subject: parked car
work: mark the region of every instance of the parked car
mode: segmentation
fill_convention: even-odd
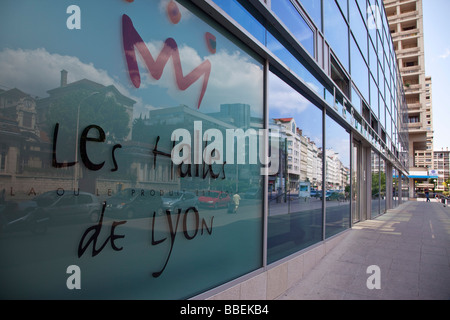
[[[340,192],[332,192],[328,199],[326,200],[335,201],[345,201],[345,194]]]
[[[345,194],[341,192],[331,191],[327,191],[326,194],[326,201],[344,201],[345,199]],[[321,198],[322,200],[322,197]]]
[[[105,214],[106,216],[126,218],[130,219],[138,217],[151,217],[155,211],[156,215],[161,215],[163,211],[163,203],[159,191],[144,189],[140,189],[126,188],[110,198],[106,199],[106,209]]]
[[[10,201],[0,204],[0,234],[8,232],[21,231],[30,231],[35,234],[42,234],[46,233],[49,223],[49,216],[41,211],[35,211],[36,203],[31,201],[20,202]]]
[[[326,191],[325,195],[325,199],[328,200],[329,200],[332,193],[331,191]],[[323,193],[320,193],[320,198],[322,201],[323,197]]]
[[[212,208],[216,209],[220,207],[227,207],[231,199],[227,192],[220,191],[208,191],[206,195],[205,196],[201,196],[198,198],[200,206]]]
[[[55,190],[53,191],[46,192],[34,198],[32,201],[36,205],[28,205],[29,208],[33,208],[31,212],[37,216],[46,217],[53,221],[63,221],[68,218],[81,218],[86,221],[97,222],[101,213],[102,205],[96,196],[90,193],[80,191],[76,193],[68,192],[60,194]]]
[[[183,212],[189,208],[193,207],[198,209],[199,201],[198,197],[193,192],[177,191],[172,192],[174,193],[169,193],[165,194],[162,198],[162,202],[163,210],[169,210],[172,212],[177,212],[178,209],[181,209]]]

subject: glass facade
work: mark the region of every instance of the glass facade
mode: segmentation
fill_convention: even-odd
[[[329,116],[327,115],[325,121],[326,128],[325,151],[325,171],[326,185],[325,200],[326,208],[325,237],[327,238],[344,230],[350,227],[350,138],[350,134],[341,126]]]
[[[323,112],[282,80],[271,72],[268,79],[269,93],[269,103],[268,101],[271,134],[274,138],[279,140],[279,170],[268,177],[268,237],[267,242],[269,263],[296,252],[322,240],[323,223],[322,208],[322,203],[323,180],[322,176],[323,150],[322,132]]]
[[[408,144],[404,123],[404,97],[382,3],[376,0],[287,0],[273,1],[216,0],[210,2],[175,0],[81,2],[76,5],[62,1],[22,1],[20,5],[8,0],[0,5],[0,25],[5,32],[0,36],[0,191],[0,275],[1,299],[187,299],[270,267],[350,228],[352,223],[364,219],[365,203],[373,218],[406,200]],[[78,290],[77,269],[82,275],[82,290]],[[14,17],[21,15],[26,24],[17,24]],[[366,175],[373,182],[366,186],[362,174]]]

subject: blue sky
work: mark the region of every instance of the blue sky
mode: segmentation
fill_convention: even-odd
[[[207,113],[218,111],[220,104],[233,103],[245,103],[251,105],[252,115],[261,116],[263,99],[261,90],[263,77],[263,68],[261,62],[256,60],[238,47],[228,35],[215,29],[215,23],[210,24],[199,19],[187,9],[178,4],[182,17],[178,24],[171,24],[167,16],[168,0],[137,1],[130,3],[123,1],[53,0],[27,1],[1,0],[0,9],[0,37],[0,88],[4,89],[17,88],[33,96],[43,97],[47,96],[47,91],[59,86],[61,69],[67,70],[69,83],[85,78],[106,85],[113,85],[123,94],[137,101],[134,107],[134,116],[147,115],[150,109],[177,106],[183,104],[196,110],[202,81],[197,81],[185,90],[178,90],[174,80],[172,63],[167,63],[161,79],[156,80],[151,77],[144,63],[140,61],[139,66],[142,81],[139,89],[135,88],[129,80],[122,44],[121,21],[122,13],[128,15],[154,58],[158,56],[166,39],[173,38],[177,43],[184,75],[186,75],[207,59],[211,62],[212,68],[206,93],[199,111]],[[72,13],[65,11],[72,3],[80,7],[81,29],[67,29],[66,21]],[[204,38],[206,32],[212,33],[217,39],[217,52],[213,53],[208,50]]]
[[[432,77],[433,120],[434,128],[434,150],[440,150],[443,148],[450,147],[450,104],[448,96],[450,85],[450,38],[449,34],[450,28],[450,21],[449,17],[450,7],[450,0],[423,0],[424,24],[425,52],[425,69],[426,75]]]

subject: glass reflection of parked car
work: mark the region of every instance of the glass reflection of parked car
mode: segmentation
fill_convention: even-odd
[[[221,191],[209,191],[203,196],[201,196],[198,198],[200,206],[212,208],[216,209],[220,207],[227,207],[229,203],[231,200],[230,196],[225,192]]]
[[[329,201],[345,201],[345,197],[344,193],[340,192],[332,191],[327,191],[326,194],[326,200]],[[322,197],[321,198],[322,200]]]
[[[33,199],[36,203],[35,212],[41,212],[41,213],[49,216],[51,220],[60,220],[72,217],[74,218],[79,217],[92,222],[98,221],[102,209],[102,205],[96,196],[90,193],[84,192],[71,193],[71,192],[60,194],[56,191],[49,191]]]
[[[172,212],[177,212],[178,209],[181,209],[183,211],[193,207],[198,210],[199,201],[197,196],[192,192],[186,192],[174,191],[173,193],[169,193],[165,194],[162,198],[163,204],[163,210],[169,210]]]
[[[34,210],[36,207],[36,203],[32,201],[14,202],[16,201],[6,201],[0,205],[0,233],[19,231],[30,231],[36,234],[44,234],[47,230],[49,222],[49,216],[43,212]]]
[[[155,211],[157,216],[162,214],[162,199],[158,191],[145,189],[139,189],[127,188],[117,193],[117,194],[106,200],[107,203],[106,208],[105,215],[110,216],[116,216],[130,219],[138,217],[151,217]]]

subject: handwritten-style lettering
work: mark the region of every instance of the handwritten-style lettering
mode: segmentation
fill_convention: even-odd
[[[106,200],[103,204],[101,215],[98,224],[90,227],[85,231],[79,243],[78,248],[78,257],[80,258],[92,242],[92,257],[96,256],[102,251],[109,241],[113,250],[117,251],[121,251],[124,247],[116,247],[115,240],[126,237],[123,235],[115,235],[115,228],[120,225],[126,223],[126,221],[120,221],[118,222],[114,221],[112,225],[110,234],[101,246],[97,250],[97,240],[102,228],[104,212],[106,207]],[[87,243],[84,243],[86,236],[92,231],[93,231]]]

